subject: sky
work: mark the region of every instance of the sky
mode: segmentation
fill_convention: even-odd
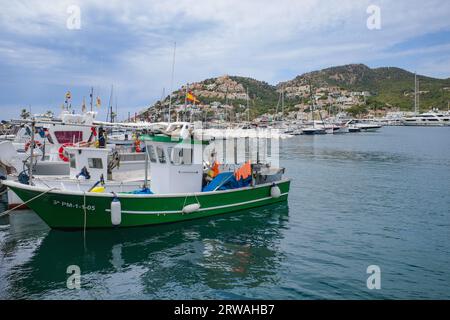
[[[22,108],[31,108],[32,114],[51,110],[58,114],[68,89],[72,94],[72,105],[78,112],[84,96],[88,102],[90,88],[94,87],[94,96],[100,96],[103,104],[98,110],[100,120],[106,119],[106,110],[113,86],[113,105],[118,107],[119,120],[151,105],[170,91],[182,85],[225,74],[247,76],[273,84],[291,79],[302,73],[349,63],[364,63],[370,67],[395,66],[425,75],[440,78],[450,78],[450,0],[393,0],[389,1],[343,0],[338,1],[318,0],[136,0],[132,1],[34,0],[0,1],[0,119],[17,118]],[[175,66],[172,83],[172,64],[175,44]]]

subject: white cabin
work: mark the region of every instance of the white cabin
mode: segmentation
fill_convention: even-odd
[[[84,167],[86,168],[90,176],[90,180],[94,181],[98,181],[103,176],[104,181],[107,181],[108,177],[107,170],[108,172],[108,155],[111,151],[111,149],[105,148],[95,148],[73,147],[67,147],[66,150],[69,155],[70,175],[70,179],[79,179],[79,175]]]
[[[145,141],[147,154],[151,169],[151,191],[157,194],[180,193],[187,193],[200,192],[202,188],[203,165],[201,160],[202,154],[202,142],[186,139],[177,138],[173,136],[161,135],[147,136],[141,138]]]

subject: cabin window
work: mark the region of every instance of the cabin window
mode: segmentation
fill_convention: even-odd
[[[102,159],[100,158],[88,158],[88,164],[89,168],[99,169],[103,169]]]
[[[177,165],[188,165],[192,164],[192,155],[193,149],[191,148],[176,148],[168,147],[168,152],[170,156],[170,160],[172,164]]]
[[[166,163],[166,156],[163,148],[158,146],[156,147],[156,151],[159,163]]]
[[[82,131],[55,131],[54,133],[57,140],[59,144],[70,143],[76,143],[82,141],[83,136]]]
[[[156,163],[156,157],[154,149],[152,145],[148,145],[146,148],[147,150],[148,156],[150,160],[152,163]]]
[[[178,153],[179,149],[175,148],[175,149],[172,147],[168,147],[167,150],[169,157],[171,163],[176,165],[180,164],[180,157],[178,156],[179,152]]]
[[[76,164],[75,155],[73,154],[69,154],[70,168],[76,168]]]

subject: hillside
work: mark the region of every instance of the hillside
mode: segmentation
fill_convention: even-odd
[[[315,88],[326,87],[336,87],[350,91],[369,91],[372,96],[366,101],[370,105],[374,105],[379,107],[388,106],[397,107],[403,110],[412,110],[414,103],[414,73],[398,68],[392,67],[385,67],[372,69],[362,64],[355,64],[329,68],[304,74],[289,81],[283,82],[277,85],[278,89],[284,88],[289,92],[306,85],[311,82]],[[450,101],[450,79],[437,79],[424,76],[418,75],[419,82],[420,100],[421,110],[427,110],[432,107],[447,107],[447,102]]]
[[[202,105],[227,105],[235,114],[245,112],[247,103],[249,104],[252,117],[267,113],[274,113],[279,102],[280,91],[284,90],[286,110],[304,110],[310,103],[310,94],[309,83],[313,84],[313,91],[318,107],[335,106],[341,105],[345,107],[357,106],[372,110],[379,109],[387,110],[396,109],[407,111],[413,110],[414,104],[414,73],[395,67],[370,68],[362,64],[352,64],[329,68],[300,75],[289,81],[281,82],[275,86],[252,78],[227,75],[190,84],[188,88],[200,100]],[[450,101],[450,79],[439,79],[418,75],[420,96],[420,106],[422,111],[435,107],[446,109],[448,101]],[[174,106],[184,104],[186,88],[184,85],[172,94],[172,102]],[[159,101],[153,106],[149,108],[148,113],[160,113],[170,104],[168,95],[163,101]]]
[[[200,82],[189,84],[187,88],[183,86],[172,93],[172,105],[183,105],[185,101],[185,94],[187,89],[193,93],[200,101],[201,105],[207,105],[216,104],[232,106],[235,112],[244,112],[248,103],[252,117],[256,116],[274,108],[278,101],[278,94],[275,87],[265,82],[246,77],[232,76],[225,75],[220,77],[207,79]],[[168,107],[169,102],[169,95],[163,101],[159,101],[153,106],[160,109]]]

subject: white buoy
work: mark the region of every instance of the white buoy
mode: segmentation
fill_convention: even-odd
[[[111,203],[111,219],[112,225],[116,226],[121,224],[121,203],[117,197],[114,197],[114,198]]]
[[[198,211],[200,208],[200,204],[196,203],[188,205],[186,205],[182,210],[182,212],[185,214],[189,214]]]
[[[281,196],[281,192],[279,187],[276,185],[272,185],[272,186],[270,190],[270,194],[272,198],[279,198]]]

